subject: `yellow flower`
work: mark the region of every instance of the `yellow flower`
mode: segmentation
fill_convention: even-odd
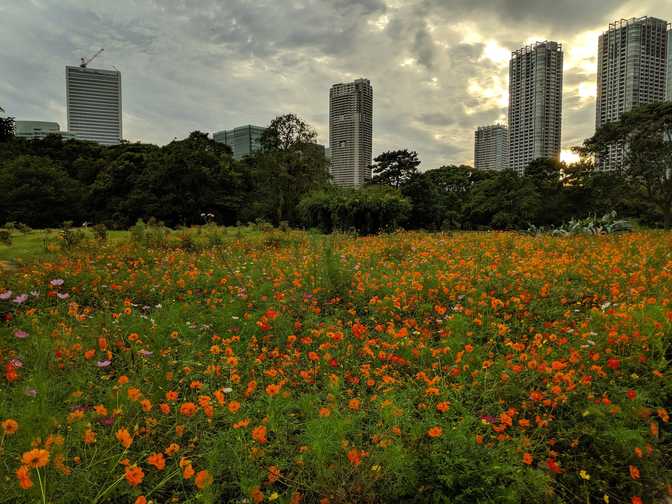
[[[269,497],[269,501],[273,501],[279,498],[279,494],[277,492],[273,492]]]
[[[590,474],[584,469],[583,469],[579,472],[579,476],[584,480],[590,480]]]
[[[603,497],[604,502],[608,504],[610,502],[609,497],[609,496],[605,494]]]

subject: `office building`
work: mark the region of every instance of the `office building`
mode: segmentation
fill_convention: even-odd
[[[371,178],[372,146],[373,89],[368,79],[358,79],[353,82],[336,84],[331,87],[329,106],[329,151],[331,160],[330,171],[335,183],[340,186],[359,187]]]
[[[61,131],[59,124],[55,122],[37,121],[31,121],[17,120],[15,123],[15,136],[19,138],[34,139],[42,139],[51,134],[55,134],[61,136],[63,140],[74,139],[75,135],[69,132]]]
[[[119,144],[122,138],[122,106],[121,75],[119,71],[97,69],[80,66],[66,66],[66,92],[68,131],[76,135],[79,140],[93,141],[103,145],[114,145]]]
[[[245,125],[233,129],[216,132],[213,135],[214,141],[228,145],[232,149],[234,158],[240,160],[245,156],[253,153],[261,148],[261,138],[266,128],[252,125]]]
[[[496,124],[487,126],[478,127],[475,132],[474,163],[475,168],[481,170],[492,170],[499,171],[508,169],[509,165],[508,154],[509,156],[509,135],[508,128],[503,125]]]
[[[598,49],[597,90],[596,107],[596,128],[620,119],[622,114],[637,107],[665,99],[667,66],[668,62],[668,23],[663,20],[649,17],[625,19],[610,23],[608,30],[599,36]],[[604,171],[623,168],[623,148],[613,147],[597,159],[597,166]]]
[[[530,162],[539,158],[559,159],[561,147],[561,123],[563,72],[563,52],[561,44],[551,41],[543,41],[524,47],[512,53],[509,72],[509,164],[512,169],[522,175]]]

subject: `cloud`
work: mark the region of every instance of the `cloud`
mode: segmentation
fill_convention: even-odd
[[[647,14],[672,20],[672,3],[664,0],[384,0],[170,0],[31,1],[2,3],[0,9],[3,25],[0,36],[0,105],[19,119],[54,120],[66,128],[64,68],[105,47],[93,66],[120,68],[122,75],[125,138],[164,144],[195,129],[211,132],[244,124],[267,124],[276,115],[294,111],[316,127],[321,142],[328,142],[328,97],[330,85],[362,77],[370,78],[374,89],[374,154],[399,147],[418,151],[424,170],[449,163],[472,162],[474,129],[479,125],[506,120],[509,54],[526,42],[545,37],[562,42],[565,50],[563,148],[579,142],[593,133],[597,37],[613,19]]]

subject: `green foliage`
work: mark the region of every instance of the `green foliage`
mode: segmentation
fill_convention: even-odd
[[[371,182],[372,184],[387,185],[399,189],[403,183],[407,181],[417,173],[417,168],[420,164],[416,151],[410,152],[405,149],[403,150],[389,151],[381,154],[374,159],[374,163],[371,167],[373,176]]]
[[[580,151],[584,154],[604,155],[610,148],[623,150],[624,158],[623,172],[630,185],[638,187],[663,215],[663,225],[668,230],[672,224],[672,102],[659,102],[637,108],[623,114],[619,120],[607,124],[598,130],[592,138],[586,140],[583,147]]]
[[[85,240],[86,236],[83,230],[79,229],[73,228],[73,221],[65,221],[62,226],[61,233],[61,240],[63,241],[63,245],[66,250],[71,250],[80,244]]]
[[[6,142],[10,140],[14,137],[15,127],[15,122],[13,117],[5,117],[7,118],[0,117],[0,142]]]
[[[587,217],[583,219],[573,219],[568,222],[556,227],[545,228],[532,225],[528,228],[527,232],[531,234],[538,234],[549,233],[553,235],[562,236],[581,234],[585,234],[598,235],[620,233],[632,230],[632,225],[629,221],[617,218],[617,212],[613,211],[600,217],[594,216]]]
[[[364,235],[377,233],[381,231],[391,231],[395,229],[405,221],[411,209],[409,201],[400,194],[397,190],[380,186],[370,186],[359,189],[338,189],[334,188],[311,193],[301,200],[298,209],[304,224],[308,227],[319,228],[322,232],[329,233],[333,231],[353,231]]]
[[[12,242],[12,233],[10,229],[0,229],[0,243],[1,243],[5,245],[11,246]]]

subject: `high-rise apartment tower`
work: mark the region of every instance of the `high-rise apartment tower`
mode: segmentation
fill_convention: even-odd
[[[610,23],[608,30],[599,36],[598,49],[597,90],[596,109],[596,128],[619,119],[623,113],[637,107],[665,99],[667,64],[668,66],[668,23],[663,20],[649,17],[625,19]],[[604,170],[621,169],[623,161],[623,152],[622,148],[612,147],[597,160],[598,167]]]
[[[331,158],[330,171],[336,184],[341,186],[358,187],[371,178],[372,142],[373,89],[368,79],[358,79],[351,83],[337,84],[331,86],[329,108],[329,146]]]
[[[664,98],[668,101],[672,101],[672,26],[668,25],[667,36],[667,91]]]
[[[509,133],[506,126],[496,124],[487,126],[478,127],[475,133],[475,137],[474,158],[475,168],[481,170],[494,170],[499,171],[508,169],[509,165]]]
[[[563,67],[563,53],[561,44],[550,41],[543,41],[520,49],[512,53],[509,72],[509,163],[511,168],[522,174],[530,162],[538,158],[546,158],[559,159],[561,147],[561,126]]]
[[[79,140],[93,141],[103,145],[114,145],[119,144],[122,138],[122,110],[121,75],[119,71],[97,69],[79,66],[66,66],[66,91],[68,131],[76,135]]]

